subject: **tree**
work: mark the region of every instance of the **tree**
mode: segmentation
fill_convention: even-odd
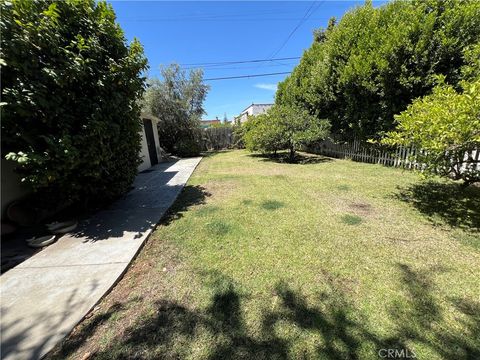
[[[325,120],[319,120],[303,110],[290,107],[275,105],[264,114],[248,119],[244,126],[246,127],[245,136],[246,147],[251,151],[260,151],[264,153],[275,153],[279,150],[289,150],[289,160],[293,162],[295,159],[296,151],[301,149],[327,137],[329,132],[330,124]]]
[[[245,148],[250,151],[258,151],[265,154],[273,153],[274,155],[279,150],[286,148],[286,145],[282,137],[282,132],[275,119],[269,112],[255,116],[248,116],[247,121],[240,125],[242,129],[243,129]]]
[[[304,54],[299,64],[285,81],[280,83],[276,96],[276,104],[301,107],[319,118],[326,118],[332,123],[332,132],[346,138],[366,139],[376,137],[395,128],[394,115],[406,109],[413,99],[430,94],[435,84],[436,75],[444,75],[447,83],[458,88],[463,76],[461,69],[466,62],[464,50],[477,43],[480,36],[480,1],[432,0],[417,0],[413,1],[393,1],[376,8],[369,2],[346,13],[336,25],[332,19],[327,29],[316,32],[313,44]]]
[[[210,86],[203,84],[203,70],[192,70],[188,74],[175,63],[161,69],[161,79],[155,78],[149,79],[147,90],[142,103],[144,110],[160,119],[158,127],[160,145],[167,151],[181,156],[196,155],[200,150],[200,118],[205,113],[203,104]]]
[[[137,100],[144,92],[144,78],[140,77],[147,64],[141,44],[135,39],[128,47],[122,30],[115,21],[115,14],[110,4],[91,0],[54,2],[45,0],[14,0],[1,3],[2,108],[2,152],[9,159],[16,162],[23,181],[31,185],[35,191],[36,205],[56,207],[81,200],[85,202],[109,200],[126,191],[135,177],[139,161],[140,137],[140,111]]]
[[[463,181],[465,186],[480,181],[479,159],[472,158],[472,151],[480,151],[480,78],[471,82],[462,82],[463,92],[457,92],[453,86],[445,84],[441,78],[441,83],[435,87],[432,94],[415,100],[407,109],[395,118],[398,123],[397,130],[388,133],[382,141],[384,144],[393,145],[413,146],[418,149],[416,161],[423,163],[428,174],[435,174]]]

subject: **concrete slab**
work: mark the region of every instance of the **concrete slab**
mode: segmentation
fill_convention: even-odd
[[[0,277],[1,309],[1,359],[39,359],[49,351],[79,323],[121,276],[157,223],[179,194],[201,158],[191,158],[177,161],[173,163],[162,163],[137,176],[133,190],[106,210],[100,212],[80,225],[75,233],[65,235],[55,243]]]

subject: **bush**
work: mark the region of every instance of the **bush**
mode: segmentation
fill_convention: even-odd
[[[396,117],[398,124],[397,131],[389,132],[382,142],[391,145],[413,146],[421,150],[417,155],[417,161],[425,164],[425,170],[427,174],[435,174],[463,181],[465,185],[480,181],[480,169],[477,169],[480,159],[475,160],[472,156],[465,158],[466,154],[471,154],[475,150],[480,151],[480,78],[475,81],[462,83],[463,92],[459,93],[451,86],[441,83],[434,90],[432,94],[414,101],[406,110]]]
[[[310,145],[327,137],[329,132],[330,124],[325,120],[319,120],[301,109],[275,105],[264,114],[254,117],[250,117],[245,124],[245,140],[246,148],[251,151],[259,151],[263,153],[275,153],[280,150],[289,150],[289,161],[294,161],[296,151]]]
[[[198,156],[202,150],[201,141],[199,131],[192,137],[183,137],[178,140],[175,144],[173,149],[174,153],[181,157],[189,157]]]
[[[147,67],[141,44],[136,39],[127,47],[122,30],[115,21],[115,15],[110,5],[92,0],[51,2],[46,0],[15,0],[10,3],[2,2],[1,11],[2,107],[2,152],[8,159],[18,162],[17,170],[32,187],[43,206],[55,207],[77,201],[100,201],[112,199],[129,188],[137,172],[140,144],[140,110],[136,100],[143,94],[144,80],[139,74]]]

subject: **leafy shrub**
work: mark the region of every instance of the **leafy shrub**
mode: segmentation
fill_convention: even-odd
[[[462,83],[463,91],[458,93],[452,86],[442,83],[434,88],[433,94],[415,100],[406,110],[396,117],[398,124],[397,131],[389,132],[382,142],[391,145],[397,145],[414,146],[418,149],[423,149],[417,155],[417,161],[425,164],[425,171],[430,174],[437,174],[463,181],[465,185],[480,181],[480,170],[476,170],[480,160],[475,160],[471,155],[473,150],[480,151],[480,79],[475,81]],[[471,154],[467,159],[466,154]]]
[[[54,207],[80,200],[108,200],[126,191],[135,177],[139,160],[140,138],[140,112],[136,101],[143,93],[144,80],[139,74],[147,67],[141,44],[136,39],[127,47],[122,30],[115,21],[115,15],[110,5],[92,0],[54,2],[45,0],[15,0],[8,3],[2,1],[1,10],[2,105],[2,152],[9,159],[17,162],[23,180],[31,185],[44,206],[48,204]]]
[[[181,157],[190,157],[199,155],[202,150],[201,143],[200,134],[196,134],[191,137],[183,137],[178,140],[175,144],[174,149],[174,153]]]

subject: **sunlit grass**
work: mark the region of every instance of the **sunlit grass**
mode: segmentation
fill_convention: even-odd
[[[382,348],[405,349],[422,359],[480,359],[480,260],[478,222],[480,209],[478,189],[469,190],[458,202],[448,196],[458,196],[456,184],[437,180],[427,187],[415,173],[380,166],[325,158],[303,164],[278,163],[240,151],[213,154],[203,159],[169,215],[157,229],[124,278],[102,303],[96,313],[83,323],[56,353],[58,359],[89,352],[100,358],[260,359],[264,358],[375,359]]]

